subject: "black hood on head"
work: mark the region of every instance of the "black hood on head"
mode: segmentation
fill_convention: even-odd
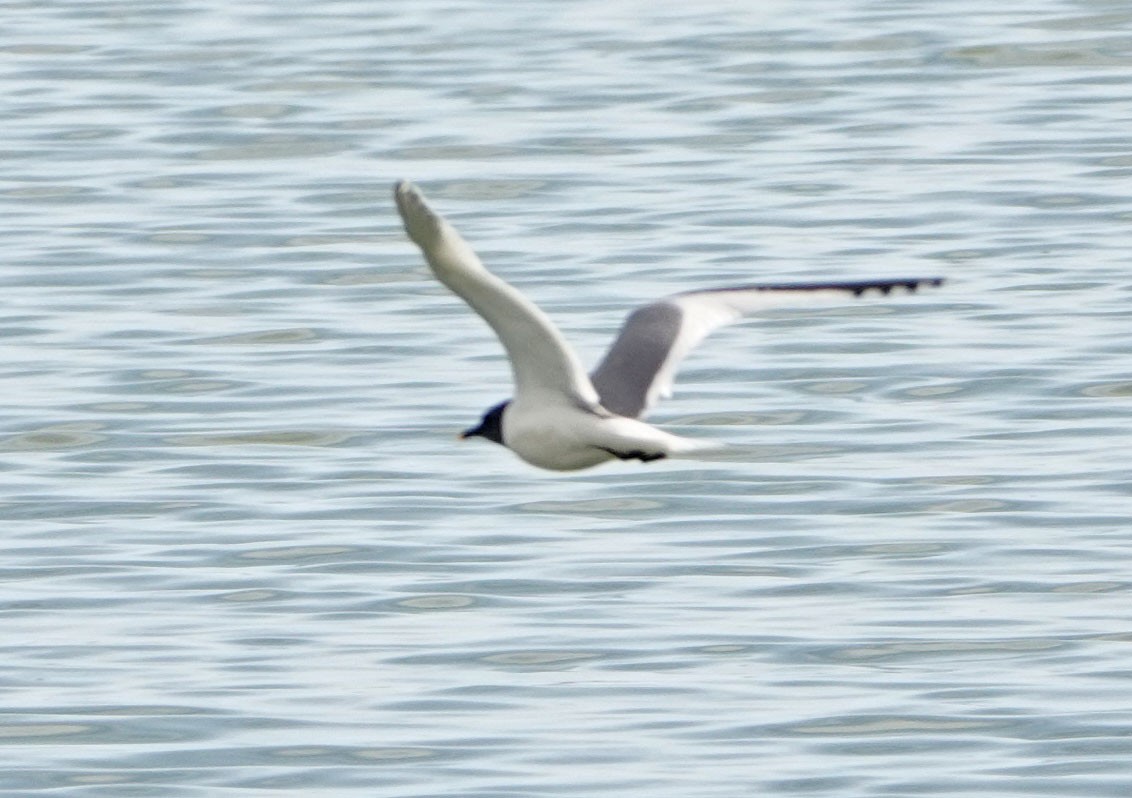
[[[502,419],[503,413],[511,400],[507,400],[489,409],[483,416],[479,425],[464,431],[460,437],[464,439],[472,437],[483,437],[501,445],[505,445],[503,440]]]

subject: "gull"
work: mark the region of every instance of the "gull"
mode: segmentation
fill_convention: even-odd
[[[660,397],[670,396],[676,369],[685,356],[713,330],[767,307],[821,301],[846,301],[869,294],[912,293],[921,287],[942,285],[942,278],[885,279],[856,281],[747,285],[679,293],[633,310],[600,364],[588,375],[566,340],[547,316],[519,291],[488,270],[453,226],[429,206],[422,192],[411,183],[403,181],[395,184],[395,200],[409,238],[420,248],[435,277],[479,314],[493,330],[509,357],[514,385],[514,397],[489,408],[478,425],[461,433],[460,438],[482,437],[506,447],[530,465],[557,471],[579,470],[614,460],[652,461],[720,448],[718,444],[673,435],[641,420]]]

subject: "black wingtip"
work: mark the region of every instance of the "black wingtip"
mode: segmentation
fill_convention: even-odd
[[[913,294],[922,287],[941,287],[947,280],[942,277],[921,278],[881,279],[831,282],[761,284],[738,286],[717,290],[733,290],[737,291],[752,290],[771,292],[799,292],[842,291],[859,298],[866,293],[875,291],[886,296],[898,288]]]
[[[846,284],[846,287],[853,291],[854,296],[858,297],[870,290],[878,290],[882,295],[887,296],[896,288],[901,288],[910,293],[916,293],[921,287],[941,287],[944,283],[946,278],[940,277],[917,278],[890,280],[866,281]],[[837,285],[832,285],[831,288],[837,288]]]

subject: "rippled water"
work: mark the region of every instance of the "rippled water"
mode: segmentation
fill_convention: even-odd
[[[3,279],[0,431],[3,795],[608,796],[1127,796],[1132,788],[1130,513],[1132,144],[1128,131],[1132,12],[1117,2],[1039,0],[1015,9],[970,2],[526,2],[125,2],[9,2],[3,17]],[[507,367],[487,329],[434,283],[399,229],[388,191],[396,177],[417,179],[495,268],[542,304],[592,361],[632,305],[674,290],[755,279],[947,275],[946,289],[908,300],[778,313],[721,333],[686,365],[678,393],[653,418],[679,433],[733,444],[718,461],[612,465],[574,476],[536,472],[493,445],[456,444],[451,437],[507,392]]]

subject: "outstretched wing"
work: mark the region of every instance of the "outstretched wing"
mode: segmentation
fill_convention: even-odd
[[[517,398],[537,395],[543,402],[563,399],[574,403],[597,404],[598,396],[576,356],[558,330],[540,309],[513,287],[487,270],[469,245],[445,219],[431,209],[418,189],[409,182],[399,182],[395,189],[396,203],[408,235],[420,248],[437,279],[465,301],[490,325],[505,349],[510,360]]]
[[[895,291],[912,293],[925,286],[940,286],[943,278],[920,279],[874,280],[831,283],[752,285],[677,294],[638,308],[630,314],[613,344],[590,377],[603,405],[612,412],[635,418],[644,416],[660,396],[670,396],[675,372],[683,358],[713,330],[758,311],[783,305],[837,302],[872,294],[889,295]]]

